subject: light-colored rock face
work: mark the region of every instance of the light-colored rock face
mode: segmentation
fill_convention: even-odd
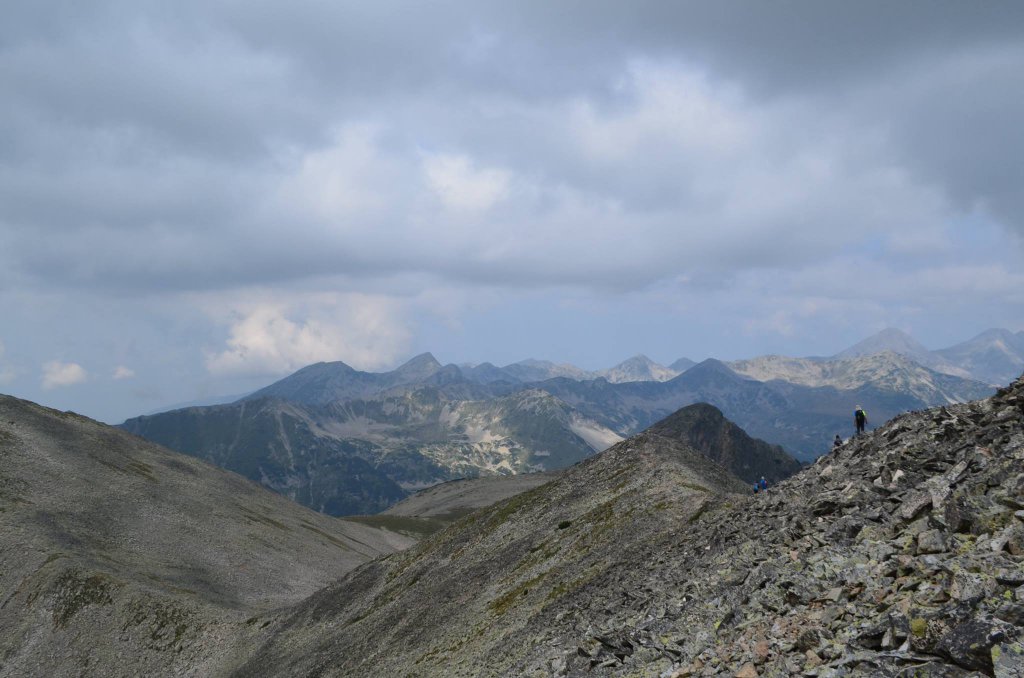
[[[368,565],[283,615],[271,618],[266,644],[239,673],[252,676],[268,670],[286,675],[443,675],[694,676],[705,675],[934,676],[1016,675],[1024,646],[1024,378],[988,401],[908,414],[846,444],[796,476],[759,494],[729,494],[728,474],[691,458],[670,439],[648,432],[570,470],[558,480],[471,516],[412,550]]]
[[[1024,369],[1024,332],[1013,332],[1003,329],[990,329],[969,340],[944,349],[930,351],[910,336],[898,330],[890,328],[880,332],[837,354],[836,359],[848,359],[892,352],[905,357],[920,365],[944,374],[967,378],[993,385],[1001,385],[1016,379]]]
[[[889,351],[837,360],[794,358],[782,356],[764,356],[748,360],[733,361],[727,364],[737,373],[759,381],[777,380],[813,387],[831,387],[844,390],[853,390],[869,385],[890,390],[931,402],[943,402],[949,404],[967,401],[977,396],[979,384],[950,378],[947,374],[923,367],[903,355]]]

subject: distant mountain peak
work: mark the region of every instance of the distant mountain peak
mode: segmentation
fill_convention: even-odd
[[[655,362],[645,355],[637,354],[613,367],[597,373],[608,381],[614,383],[619,383],[639,381],[667,381],[678,375],[678,371],[664,366]]]
[[[393,373],[411,373],[433,372],[441,369],[442,365],[430,352],[425,352],[412,358],[394,370]]]
[[[685,357],[681,357],[669,365],[668,367],[678,373],[682,373],[695,365],[697,362]]]
[[[902,330],[890,327],[884,329],[837,354],[835,358],[852,358],[865,356],[888,351],[914,357],[928,356],[931,352],[910,335]]]

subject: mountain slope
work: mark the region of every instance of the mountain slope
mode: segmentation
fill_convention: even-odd
[[[1018,676],[1024,666],[1024,378],[987,401],[907,414],[839,449],[763,495],[751,495],[726,472],[682,443],[648,430],[565,472],[560,479],[470,516],[414,549],[368,564],[283,614],[267,616],[266,641],[238,675],[510,675],[689,676],[693,675]]]
[[[720,464],[748,483],[755,483],[761,476],[773,484],[800,471],[801,464],[786,453],[782,448],[751,437],[740,428],[725,418],[720,410],[704,402],[685,407],[649,428],[647,432],[668,439],[684,441],[705,456]]]
[[[422,490],[382,512],[381,516],[405,516],[428,519],[453,520],[554,480],[560,475],[559,470],[550,472],[521,474],[510,476],[489,476],[456,480],[438,484]]]
[[[482,400],[461,400],[467,395],[464,382],[454,381],[442,386],[397,387],[375,397],[335,401],[321,407],[273,399],[249,400],[214,408],[195,408],[125,421],[123,428],[164,445],[237,472],[318,511],[336,515],[376,513],[406,496],[409,490],[460,477],[540,471],[566,467],[622,439],[616,433],[577,412],[549,394],[538,390],[521,390],[510,395]],[[442,389],[458,397],[443,396]]]
[[[686,357],[682,357],[670,364],[668,368],[677,372],[677,373],[681,373],[694,366],[696,362]]]
[[[297,404],[274,399],[247,400],[230,405],[193,408],[131,419],[121,425],[125,430],[182,453],[197,457],[244,476],[315,510],[333,515],[346,515],[376,512],[405,497],[407,492],[374,464],[378,451],[371,442],[321,435],[316,412]],[[429,479],[441,473],[427,460],[410,451],[409,463]]]
[[[221,661],[233,661],[222,639],[249,628],[243,621],[258,612],[298,601],[358,564],[414,543],[407,536],[317,514],[230,473],[80,416],[53,410],[7,396],[0,396],[0,675],[166,675],[180,671],[208,675],[220,672]]]
[[[1024,371],[1024,332],[1014,333],[1004,329],[990,329],[967,341],[935,352],[940,356],[952,363],[968,371],[973,378],[992,384],[1004,384],[1014,379]]]
[[[644,560],[678,537],[677,526],[696,519],[725,492],[746,492],[746,484],[684,443],[647,431],[565,471],[557,480],[474,514],[400,558],[378,561],[342,582],[323,591],[281,617],[269,618],[270,642],[241,670],[240,675],[276,674],[391,675],[529,675],[527,668],[519,663],[523,651],[540,633],[551,639],[574,623],[564,617],[569,601],[586,600],[587,592],[620,586],[625,561]]]

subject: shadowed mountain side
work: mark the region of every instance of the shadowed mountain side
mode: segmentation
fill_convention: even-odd
[[[746,491],[745,483],[682,442],[643,433],[565,471],[560,478],[467,517],[407,553],[374,562],[314,596],[284,616],[268,617],[270,640],[238,674],[243,675],[473,675],[486,676],[527,675],[519,663],[540,632],[551,639],[570,632],[577,620],[608,604],[606,596],[595,592],[632,590],[668,546],[679,539],[679,529],[722,501],[723,494]]]
[[[298,601],[355,566],[413,543],[410,537],[320,515],[233,474],[72,413],[63,413],[7,396],[0,396],[0,675],[165,675],[179,671],[209,676],[224,657],[219,647],[226,633],[238,634],[243,620],[254,613]]]
[[[199,457],[242,474],[309,507],[333,515],[374,514],[401,499],[410,490],[461,477],[532,472],[566,467],[622,439],[620,435],[581,415],[543,390],[525,389],[507,396],[480,400],[461,400],[467,386],[474,391],[485,387],[460,382],[443,387],[400,387],[373,398],[339,401],[320,407],[273,399],[246,400],[226,406],[190,409],[127,420],[123,428],[176,450]]]
[[[736,425],[726,419],[720,410],[705,403],[699,403],[684,408],[647,429],[646,433],[684,441],[706,456],[727,468],[744,481],[753,483],[763,476],[773,484],[800,471],[801,464],[789,455],[779,446],[769,444],[761,440],[752,438]]]
[[[405,497],[407,493],[383,471],[370,462],[378,456],[375,444],[365,440],[337,438],[320,434],[316,414],[299,404],[264,398],[220,406],[193,408],[131,419],[120,426],[126,430],[182,453],[197,457],[242,475],[315,510],[332,515],[345,515],[374,513]],[[407,460],[430,480],[442,473],[413,451],[395,456]]]

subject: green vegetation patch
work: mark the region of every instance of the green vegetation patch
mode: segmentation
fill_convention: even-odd
[[[147,480],[154,483],[158,482],[157,478],[152,467],[140,461],[133,460],[133,461],[128,462],[126,466],[127,470],[141,476]]]
[[[190,632],[195,636],[202,628],[202,624],[196,623],[190,610],[179,605],[150,598],[132,601],[128,608],[129,616],[121,630],[126,631],[132,627],[144,627],[146,634],[146,646],[157,651],[181,651]]]
[[[74,615],[86,607],[92,605],[106,606],[114,604],[111,594],[114,587],[113,581],[104,575],[97,573],[87,576],[78,570],[72,569],[64,572],[56,581],[54,598],[53,621],[55,628],[62,628],[66,626]]]

